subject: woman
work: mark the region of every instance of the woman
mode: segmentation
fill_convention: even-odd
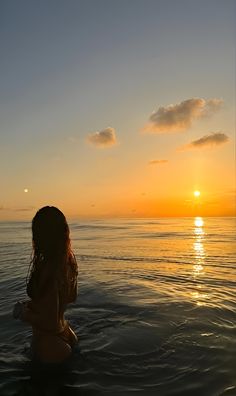
[[[41,362],[56,363],[60,363],[70,356],[73,347],[77,342],[77,337],[64,317],[64,312],[68,303],[74,302],[77,296],[77,278],[78,270],[76,260],[71,250],[69,234],[69,228],[65,217],[61,211],[55,207],[47,206],[40,209],[36,214],[32,222],[33,246],[33,258],[30,265],[27,277],[27,293],[31,300],[22,304],[19,316],[22,321],[27,322],[32,326],[33,337],[32,344],[33,353]]]

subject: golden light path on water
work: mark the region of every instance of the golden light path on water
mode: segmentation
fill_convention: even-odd
[[[195,280],[200,280],[204,274],[205,254],[204,244],[205,240],[204,222],[201,217],[195,217],[194,222],[194,238],[193,247],[195,254],[195,263],[193,266],[193,276]],[[197,286],[197,290],[191,293],[192,298],[196,301],[196,304],[200,306],[206,304],[206,300],[210,297],[207,293],[203,293],[201,289],[202,289],[202,284],[199,283]]]

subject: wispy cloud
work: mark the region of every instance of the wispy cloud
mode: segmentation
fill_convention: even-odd
[[[102,148],[109,147],[115,145],[117,142],[115,130],[114,128],[109,127],[99,132],[95,132],[88,135],[87,140],[89,143],[97,147]]]
[[[28,207],[20,207],[12,209],[13,211],[20,212],[29,212],[36,209],[35,208],[34,206],[30,206]]]
[[[191,127],[193,121],[196,119],[210,116],[219,110],[222,105],[223,101],[220,99],[213,99],[207,100],[200,98],[191,98],[174,105],[172,104],[165,107],[159,107],[157,111],[153,112],[149,118],[148,124],[144,128],[144,132],[159,133],[177,132],[184,131]]]
[[[164,159],[160,159],[162,160],[150,160],[149,163],[150,165],[154,165],[163,164],[168,162],[168,160]]]
[[[229,137],[225,134],[221,132],[216,132],[208,135],[204,135],[204,136],[198,139],[191,142],[190,143],[179,148],[178,151],[183,151],[196,149],[200,149],[214,146],[218,146],[228,142],[229,141]]]
[[[36,209],[34,206],[20,207],[8,207],[0,206],[0,211],[4,211],[17,212],[29,212]]]

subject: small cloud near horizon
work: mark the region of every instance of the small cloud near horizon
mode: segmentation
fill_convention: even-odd
[[[26,212],[31,211],[37,209],[33,206],[23,207],[8,207],[0,206],[0,210],[3,211],[20,212]]]
[[[18,212],[26,212],[31,211],[37,209],[33,206],[28,206],[30,207],[23,207],[11,209],[12,210]]]
[[[208,117],[212,115],[218,111],[222,107],[223,100],[214,98],[212,99],[206,100],[202,98],[192,98],[183,101],[175,105],[171,104],[165,107],[159,107],[157,111],[153,112],[149,118],[148,124],[144,127],[143,131],[151,133],[158,133],[179,132],[184,131],[191,127],[193,120]]]
[[[102,148],[110,147],[116,144],[117,142],[115,130],[114,128],[109,127],[99,132],[95,132],[88,135],[87,140],[90,144],[94,145],[95,147]]]
[[[154,165],[168,163],[169,161],[165,159],[160,159],[162,160],[151,160],[149,161],[149,165]]]
[[[212,133],[208,135],[204,135],[204,136],[185,145],[179,148],[178,151],[185,151],[189,150],[206,148],[216,146],[222,145],[228,142],[229,141],[229,137],[225,134],[221,132],[212,132]]]

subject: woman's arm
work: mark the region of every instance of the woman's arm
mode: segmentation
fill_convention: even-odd
[[[42,329],[48,331],[58,331],[59,321],[59,299],[57,283],[55,280],[52,284],[46,293],[35,303],[30,302],[23,305],[22,313],[20,317],[22,321],[30,323],[31,325]],[[38,311],[34,311],[32,306],[36,307]]]
[[[24,322],[28,322],[30,324],[34,326],[38,326],[40,327],[42,321],[40,315],[34,312],[33,311],[30,307],[28,303],[27,301],[27,303],[23,303],[22,310],[22,311],[19,318]]]

